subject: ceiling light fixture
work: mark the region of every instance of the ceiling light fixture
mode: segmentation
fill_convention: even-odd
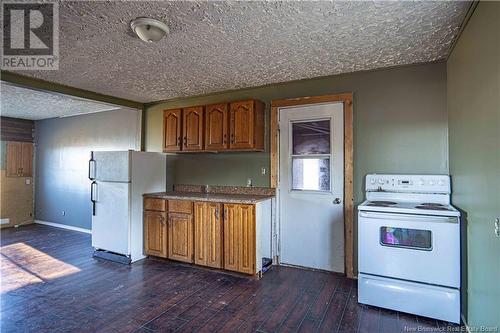
[[[130,26],[136,35],[142,40],[148,42],[157,42],[162,39],[165,35],[169,33],[169,29],[166,24],[156,19],[148,18],[140,17],[142,18],[137,18],[131,21]]]

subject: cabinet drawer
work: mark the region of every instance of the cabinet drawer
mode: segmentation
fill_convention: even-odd
[[[165,211],[166,209],[166,200],[157,198],[146,198],[144,202],[144,210],[161,211]]]
[[[193,212],[193,204],[191,201],[179,200],[169,200],[168,203],[168,212],[171,213],[179,213],[192,214]]]

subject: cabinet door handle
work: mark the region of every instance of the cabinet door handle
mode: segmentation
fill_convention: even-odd
[[[219,208],[217,207],[215,211],[215,216],[216,220],[219,220]]]
[[[225,135],[222,137],[224,137],[223,142],[225,145],[227,142],[227,134],[223,134]]]
[[[184,144],[186,147],[187,143],[187,137],[184,137]]]
[[[178,143],[177,146],[181,146],[181,138],[179,135],[178,139]]]
[[[165,217],[162,215],[160,215],[160,221],[164,226],[166,224]]]

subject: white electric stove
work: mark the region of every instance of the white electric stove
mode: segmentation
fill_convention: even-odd
[[[451,188],[449,175],[403,175],[371,174],[366,176],[366,201],[358,206],[358,301],[362,303],[433,318],[456,323],[460,323],[460,214],[450,203]]]

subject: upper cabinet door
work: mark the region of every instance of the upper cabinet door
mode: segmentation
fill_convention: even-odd
[[[230,104],[230,149],[252,149],[254,144],[254,100],[249,101],[235,102]]]
[[[228,148],[228,104],[214,104],[206,106],[205,113],[205,150],[223,150]]]
[[[183,131],[184,135],[182,145],[182,151],[194,151],[203,150],[203,110],[203,106],[198,107],[194,107],[188,108],[183,109]]]
[[[21,168],[22,168],[22,142],[7,142],[6,153],[6,176],[11,177],[16,177],[21,176],[22,172]]]
[[[181,151],[181,144],[182,136],[181,131],[182,127],[181,122],[181,109],[175,109],[173,110],[165,110],[163,116],[163,152]]]
[[[28,143],[24,142],[26,143],[22,143],[22,149],[21,168],[21,172],[23,177],[32,177],[33,169],[33,145],[32,143]]]

